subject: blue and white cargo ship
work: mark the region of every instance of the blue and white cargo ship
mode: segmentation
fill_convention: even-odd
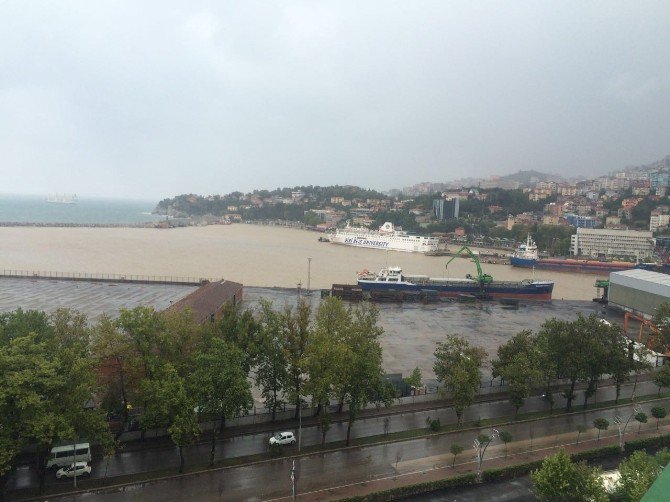
[[[551,300],[554,282],[545,280],[496,281],[488,276],[482,276],[490,279],[484,280],[469,276],[465,278],[432,278],[425,275],[404,275],[400,267],[383,268],[379,273],[371,273],[365,270],[359,274],[357,284],[364,291],[397,291],[408,291],[417,293],[428,292],[437,292],[438,296],[449,297],[461,297],[465,295],[471,295],[477,298],[495,298],[541,300]]]

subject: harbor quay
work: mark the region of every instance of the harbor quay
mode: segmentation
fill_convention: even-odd
[[[428,303],[380,303],[375,305],[379,312],[379,325],[385,330],[381,340],[386,372],[407,375],[416,367],[420,368],[425,380],[433,379],[433,354],[437,344],[450,334],[462,335],[472,344],[484,347],[490,359],[495,357],[497,348],[521,330],[537,331],[546,319],[575,320],[579,314],[596,314],[621,325],[623,318],[621,314],[603,308],[600,304],[584,301],[553,300],[539,302],[521,301],[518,309],[509,309],[495,301],[467,303],[451,302]],[[59,308],[69,308],[82,312],[94,324],[103,313],[115,318],[121,309],[139,306],[150,306],[158,310],[166,309],[198,288],[192,284],[165,284],[145,282],[132,282],[72,281],[57,279],[7,278],[0,279],[0,312],[9,312],[18,308],[40,310],[51,312]],[[261,299],[271,300],[275,308],[294,307],[299,299],[309,302],[314,311],[319,307],[320,291],[307,291],[303,289],[250,287],[245,287],[242,307],[256,309]],[[484,367],[484,378],[490,378],[490,366]],[[631,337],[635,332],[635,327],[631,325]]]

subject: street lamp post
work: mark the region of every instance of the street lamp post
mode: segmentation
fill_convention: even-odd
[[[296,487],[295,466],[295,459],[293,459],[292,462],[291,478],[292,486],[292,500],[295,501],[296,499]]]
[[[298,451],[300,454],[301,448],[301,427],[302,407],[302,400],[300,396],[298,396],[299,414],[299,424],[298,445]]]
[[[619,415],[615,416],[614,421],[618,428],[619,444],[621,451],[624,451],[624,439],[625,431],[631,419],[632,418],[641,411],[641,407],[639,405],[635,405],[632,411],[627,420],[623,424],[623,418]]]
[[[307,295],[311,294],[310,284],[311,280],[311,262],[312,258],[310,257],[308,257],[308,272],[307,291]]]
[[[494,439],[498,437],[499,433],[498,429],[493,429],[491,434],[487,436],[488,440],[484,441],[480,441],[477,437],[473,442],[473,449],[475,449],[475,457],[478,463],[478,475],[481,476],[482,470],[482,465],[486,449],[487,449]]]

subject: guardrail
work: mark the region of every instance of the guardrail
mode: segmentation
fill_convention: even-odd
[[[96,282],[111,282],[136,283],[178,285],[188,285],[197,286],[213,280],[208,278],[202,278],[171,276],[158,276],[126,274],[94,273],[66,272],[42,271],[10,270],[0,270],[0,277],[7,278],[38,279]]]

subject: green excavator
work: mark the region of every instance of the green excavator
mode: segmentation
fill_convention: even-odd
[[[446,268],[456,258],[460,256],[462,252],[467,252],[474,262],[476,266],[477,272],[477,276],[476,278],[479,282],[482,287],[485,284],[489,284],[493,282],[493,278],[491,275],[483,273],[478,256],[471,251],[467,246],[463,246],[446,264]],[[475,279],[471,274],[467,274],[465,278],[471,279]]]

